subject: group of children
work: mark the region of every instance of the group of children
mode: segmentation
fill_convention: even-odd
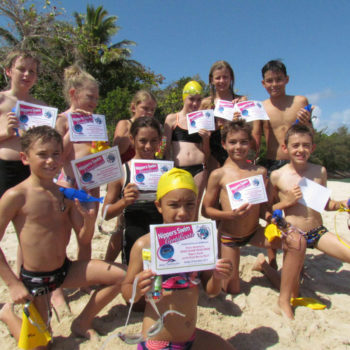
[[[8,287],[12,301],[16,303],[33,302],[45,322],[49,322],[50,296],[63,288],[81,288],[98,285],[85,308],[72,324],[72,330],[76,335],[90,338],[95,336],[91,321],[120,291],[128,302],[132,296],[141,303],[150,290],[155,277],[154,271],[143,269],[142,251],[150,247],[149,225],[197,221],[203,192],[202,215],[216,221],[221,245],[220,257],[214,270],[163,277],[163,295],[156,305],[162,315],[169,309],[176,310],[159,323],[159,316],[149,303],[143,304],[144,318],[138,349],[233,349],[232,345],[218,336],[196,328],[196,316],[200,281],[208,295],[213,297],[224,291],[231,294],[239,293],[239,248],[247,244],[269,249],[269,264],[259,255],[255,268],[266,273],[280,290],[278,302],[279,311],[290,319],[294,318],[290,299],[299,295],[299,284],[306,248],[314,247],[344,261],[350,262],[350,250],[322,225],[322,219],[319,213],[298,203],[302,195],[298,183],[303,176],[326,187],[327,175],[323,167],[307,162],[314,148],[311,113],[303,107],[309,103],[303,96],[287,96],[285,90],[289,79],[284,65],[279,61],[270,61],[262,68],[263,84],[270,96],[263,104],[270,118],[268,122],[255,121],[250,125],[238,119],[231,122],[216,118],[216,131],[199,130],[198,134],[188,135],[185,114],[201,109],[213,108],[218,99],[236,102],[248,99],[233,92],[234,72],[227,62],[219,61],[214,64],[209,73],[210,97],[203,98],[200,83],[192,81],[184,86],[182,111],[166,116],[164,131],[166,137],[165,158],[174,160],[175,167],[161,176],[156,193],[143,194],[130,180],[130,159],[154,159],[163,135],[161,124],[153,117],[157,102],[151,93],[144,91],[137,93],[131,103],[132,120],[121,120],[116,127],[114,142],[119,148],[124,169],[124,178],[109,184],[102,210],[103,216],[108,219],[118,216],[118,224],[109,244],[105,261],[91,259],[91,245],[98,209],[98,205],[86,206],[65,198],[58,186],[76,187],[70,161],[90,153],[91,143],[75,143],[70,141],[66,113],[75,112],[91,115],[98,104],[98,85],[96,80],[77,66],[69,67],[65,73],[65,95],[70,107],[57,118],[56,130],[44,126],[32,128],[18,138],[17,134],[18,122],[12,110],[18,100],[42,104],[31,97],[30,92],[37,78],[39,63],[29,52],[13,52],[7,63],[6,73],[12,83],[10,89],[0,93],[0,169],[1,173],[0,240],[9,222],[13,222],[18,237],[20,249],[18,257],[21,267],[17,274],[9,266],[0,248],[0,276]],[[227,183],[262,174],[268,195],[268,202],[263,204],[244,204],[232,211],[226,188]],[[272,209],[283,209],[287,221],[297,229],[269,243],[258,218],[271,222]],[[12,335],[18,340],[22,322],[7,303],[0,312],[0,319],[7,324]],[[250,149],[258,158],[262,131],[265,135],[267,146],[267,158],[263,161],[266,168],[248,160]],[[76,232],[79,248],[77,261],[70,261],[65,254],[72,228]],[[275,266],[275,250],[283,247],[284,257],[280,280]],[[329,200],[326,210],[336,210],[347,203]],[[122,246],[126,266],[114,262]],[[64,297],[58,293],[57,299]]]

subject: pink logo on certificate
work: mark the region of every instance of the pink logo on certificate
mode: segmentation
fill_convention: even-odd
[[[20,112],[21,116],[22,114],[34,116],[38,116],[42,115],[42,110],[41,108],[37,108],[20,104]]]
[[[156,229],[156,233],[158,241],[160,246],[177,242],[194,237],[194,233],[191,225],[183,225],[181,226],[161,227],[157,227]]]

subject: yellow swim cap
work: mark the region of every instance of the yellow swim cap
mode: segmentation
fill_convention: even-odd
[[[159,180],[157,188],[157,192],[156,199],[158,200],[160,199],[169,192],[176,189],[188,189],[193,191],[197,196],[198,192],[198,189],[191,174],[187,171],[180,169],[176,168],[172,168],[172,169],[162,175]]]
[[[184,87],[182,97],[183,97],[183,101],[185,101],[186,97],[190,95],[197,95],[197,94],[201,95],[202,93],[203,88],[202,87],[197,81],[189,81]]]

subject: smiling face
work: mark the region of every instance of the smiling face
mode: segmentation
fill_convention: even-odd
[[[164,195],[159,201],[155,201],[158,211],[162,214],[164,223],[168,223],[187,222],[194,221],[196,214],[196,206],[197,196],[192,190],[183,188],[179,188],[171,191]]]
[[[282,148],[285,153],[288,154],[291,161],[296,164],[306,164],[312,152],[314,151],[315,147],[312,140],[311,136],[306,133],[296,133],[289,136],[288,143],[287,145],[283,144]]]
[[[27,152],[21,152],[22,162],[26,165],[30,165],[31,173],[42,179],[52,180],[58,172],[62,166],[63,161],[62,158],[62,145],[55,140],[51,140],[47,142],[43,142],[41,139],[37,139],[37,140],[33,142]]]
[[[242,130],[238,131],[231,131],[227,133],[226,140],[222,144],[225,150],[227,151],[230,158],[235,161],[246,160],[247,158],[251,140],[246,132]]]
[[[160,143],[160,136],[155,128],[149,127],[140,127],[134,139],[131,135],[131,140],[134,145],[135,151],[135,158],[140,159],[154,159],[155,152],[157,151]]]
[[[29,90],[33,87],[37,80],[37,62],[32,58],[28,58],[18,57],[9,69],[6,69],[6,74],[11,80],[11,87],[13,88]]]
[[[220,68],[222,69],[217,69],[213,71],[211,82],[211,83],[215,88],[217,92],[225,92],[230,89],[230,85],[233,78],[231,75],[230,71],[226,68]]]
[[[82,87],[77,89],[73,88],[69,91],[72,105],[75,109],[81,109],[88,112],[93,113],[97,105],[99,97],[99,90],[98,85],[93,82],[89,81]]]
[[[272,98],[275,97],[284,96],[285,94],[285,88],[287,84],[289,81],[289,77],[284,74],[284,73],[280,71],[275,71],[269,70],[265,72],[264,77],[262,83],[268,93]]]
[[[136,104],[132,103],[130,108],[134,118],[145,117],[143,116],[153,117],[156,109],[157,104],[154,100],[150,98]]]

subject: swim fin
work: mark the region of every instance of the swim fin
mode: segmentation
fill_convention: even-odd
[[[290,302],[292,306],[305,306],[311,308],[309,309],[318,310],[322,310],[326,308],[327,306],[318,302],[316,299],[309,297],[301,297],[297,298],[291,298]]]
[[[19,349],[32,349],[36,347],[43,346],[47,345],[51,340],[51,335],[46,326],[39,313],[35,307],[33,303],[30,303],[26,310],[23,310],[22,317],[22,325],[18,345]],[[32,325],[31,321],[34,323]]]

